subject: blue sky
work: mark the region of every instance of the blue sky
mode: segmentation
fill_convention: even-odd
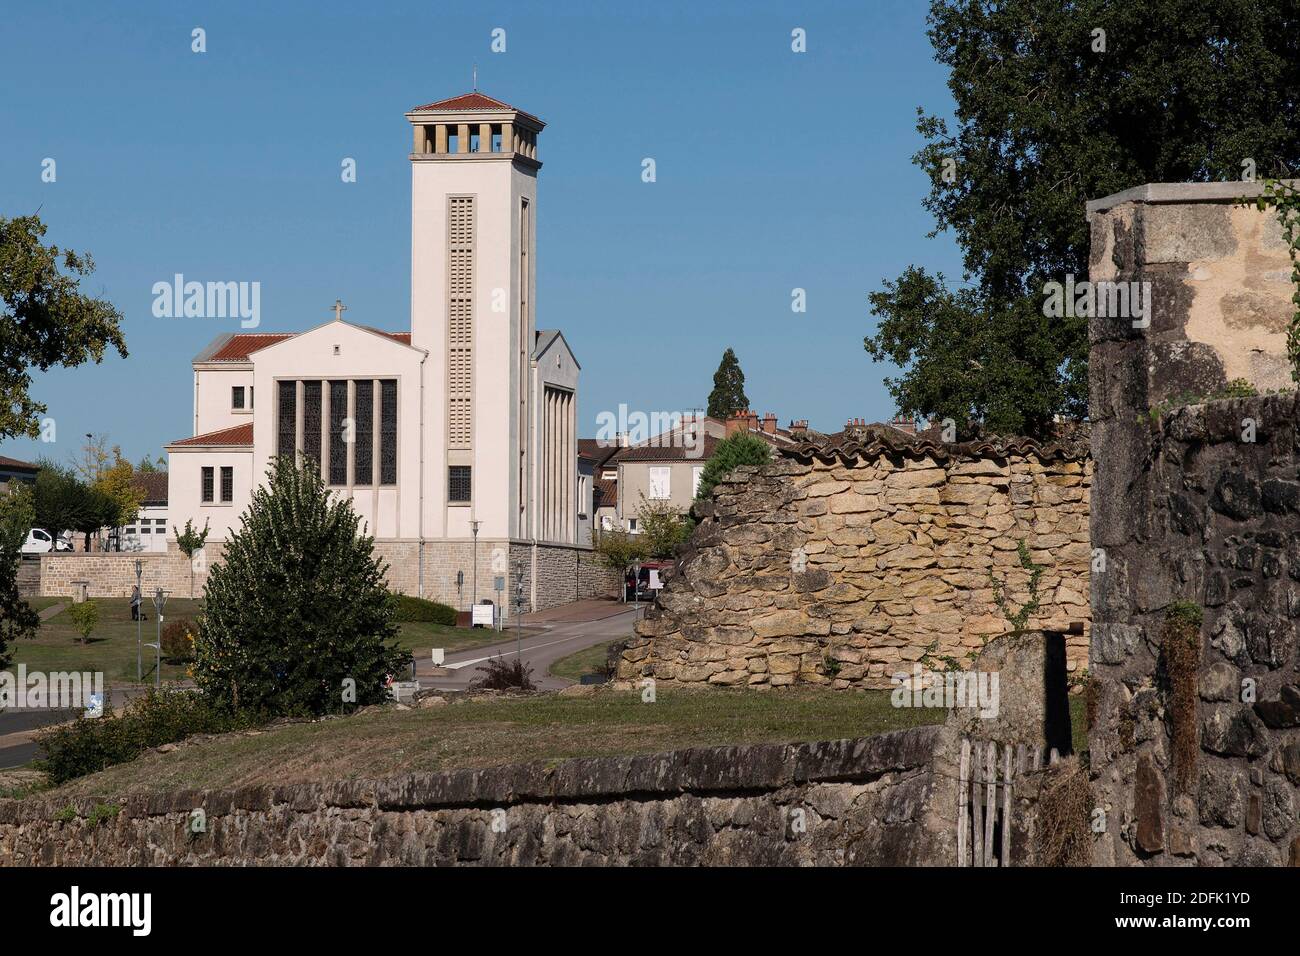
[[[409,126],[402,113],[418,104],[466,92],[476,63],[480,90],[544,118],[538,209],[538,326],[562,328],[581,362],[580,417],[583,434],[594,434],[596,415],[624,403],[645,411],[703,408],[722,350],[731,345],[740,357],[753,408],[834,431],[848,418],[886,419],[895,411],[881,380],[892,370],[870,361],[861,344],[873,324],[866,296],[914,261],[959,277],[960,259],[951,237],[925,238],[933,223],[920,205],[927,182],[908,160],[920,144],[914,128],[916,106],[947,112],[952,104],[926,38],[923,0],[858,0],[852,3],[282,3],[52,3],[9,5],[0,39],[5,75],[0,105],[0,216],[41,212],[49,241],[93,254],[98,268],[85,289],[108,297],[123,313],[129,358],[38,376],[34,391],[58,424],[57,444],[6,441],[0,452],[24,459],[73,457],[85,432],[105,434],[133,460],[191,432],[192,356],[237,319],[154,318],[152,285],[183,272],[188,279],[261,282],[261,331],[302,330],[325,321],[336,296],[349,305],[347,319],[387,329],[409,329]],[[357,183],[341,182],[342,158],[357,159]],[[791,289],[806,289],[807,313],[791,313]],[[791,52],[791,30],[807,30],[807,53]],[[190,52],[193,28],[206,30],[207,53]],[[657,182],[640,180],[644,157],[656,159]],[[57,183],[41,182],[42,160],[57,162]],[[490,52],[491,32],[506,30],[506,53]]]

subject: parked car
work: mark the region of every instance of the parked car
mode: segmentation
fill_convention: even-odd
[[[663,572],[675,563],[670,560],[653,560],[642,563],[635,575],[632,570],[628,570],[625,576],[625,597],[627,601],[647,601],[655,598],[659,589],[663,586]]]
[[[21,549],[22,554],[41,554],[53,551],[71,551],[72,547],[70,542],[63,537],[53,538],[44,529],[29,529],[29,533]]]

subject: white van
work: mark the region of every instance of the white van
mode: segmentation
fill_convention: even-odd
[[[21,549],[22,554],[41,554],[53,551],[66,551],[71,550],[70,543],[62,539],[53,539],[45,530],[33,528],[29,533]]]

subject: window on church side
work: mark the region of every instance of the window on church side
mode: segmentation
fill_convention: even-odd
[[[229,503],[233,501],[233,467],[221,467],[221,503]]]
[[[321,380],[304,381],[303,438],[303,453],[305,460],[310,461],[319,470],[321,466],[322,385]]]
[[[348,451],[344,424],[347,418],[348,406],[348,382],[333,380],[329,382],[329,459],[328,482],[333,485],[347,485],[347,465]]]
[[[354,381],[354,417],[355,423],[354,446],[354,476],[353,483],[358,486],[369,487],[373,482],[373,381],[368,379]]]
[[[201,501],[204,503],[212,503],[214,500],[214,467],[203,467],[201,470]]]
[[[277,427],[278,439],[277,456],[294,458],[296,450],[296,434],[297,412],[296,404],[297,392],[295,381],[279,381],[278,386],[278,423]]]
[[[232,395],[231,404],[232,410],[245,410],[245,390],[243,386],[234,386],[232,389]]]
[[[388,379],[380,381],[381,421],[380,444],[380,485],[393,485],[397,483],[397,380]]]
[[[449,467],[448,480],[448,500],[452,503],[469,503],[472,499],[472,470],[471,466],[454,465]]]

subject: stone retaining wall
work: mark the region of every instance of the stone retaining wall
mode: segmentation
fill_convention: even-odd
[[[931,762],[942,729],[936,725],[854,740],[709,748],[640,756],[583,759],[329,784],[182,792],[115,800],[0,799],[0,865],[786,865],[928,865],[952,859],[951,808],[933,806]],[[203,812],[205,832],[190,833],[196,809]]]
[[[617,593],[619,575],[597,565],[589,549],[557,545],[540,545],[535,549],[530,545],[482,539],[476,549],[471,542],[426,542],[423,549],[423,593],[426,598],[466,610],[472,602],[475,554],[477,558],[477,581],[480,597],[497,600],[493,577],[505,573],[507,588],[502,598],[513,611],[513,576],[517,558],[525,570],[525,610],[540,610],[587,598]],[[167,552],[65,553],[45,555],[41,557],[39,593],[44,596],[72,597],[76,592],[75,581],[88,581],[90,597],[128,597],[135,582],[135,560],[143,562],[143,583],[146,594],[161,586],[177,597],[189,597],[191,592],[190,563],[171,541]],[[420,594],[420,549],[416,541],[376,540],[374,553],[388,564],[387,581],[391,590],[408,594]],[[224,545],[219,542],[206,544],[201,560],[196,561],[192,587],[195,597],[202,597],[210,564],[221,560]],[[531,581],[534,559],[538,584],[535,602]],[[464,586],[456,587],[457,572],[464,572]]]
[[[900,440],[896,445],[883,441],[784,457],[760,469],[740,468],[716,488],[713,501],[696,507],[703,517],[660,595],[658,609],[648,613],[620,658],[617,678],[626,683],[648,676],[675,682],[769,687],[805,683],[888,688],[893,674],[910,671],[917,661],[942,670],[945,657],[964,667],[989,639],[1010,629],[995,601],[991,573],[1007,583],[1015,606],[1025,601],[1028,574],[1017,565],[1017,540],[1024,539],[1035,562],[1046,567],[1039,586],[1042,604],[1027,626],[1074,632],[1066,643],[1070,669],[1086,666],[1089,565],[1088,517],[1091,464],[1085,453],[1030,443],[951,445]]]

